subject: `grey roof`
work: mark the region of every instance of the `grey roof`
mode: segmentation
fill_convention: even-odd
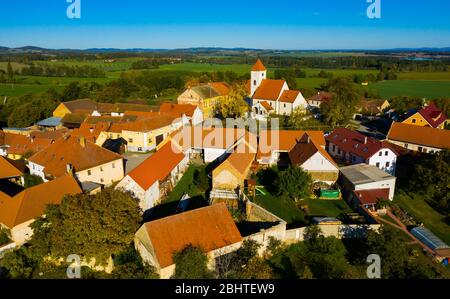
[[[411,228],[411,233],[421,241],[424,243],[434,251],[434,250],[439,249],[445,249],[450,247],[440,239],[429,230],[427,228],[423,227],[416,227],[412,229]]]
[[[100,187],[101,187],[101,185],[97,183],[89,181],[86,181],[81,183],[81,187],[84,192],[90,192]]]
[[[38,122],[37,121],[37,125],[41,126],[50,127],[55,127],[60,125],[61,123],[61,119],[63,118],[57,117],[49,117],[49,118],[42,120]]]
[[[355,164],[357,165],[352,165],[340,168],[341,173],[351,182],[355,185],[373,182],[383,181],[388,180],[395,179],[395,177],[387,173],[375,166],[366,164]]]
[[[199,95],[202,99],[206,99],[215,97],[220,96],[220,93],[215,90],[212,86],[208,85],[201,85],[193,87],[192,86],[192,90]]]

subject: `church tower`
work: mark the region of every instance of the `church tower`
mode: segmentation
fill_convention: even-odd
[[[253,96],[256,90],[260,85],[263,79],[266,79],[267,74],[267,70],[259,58],[251,69],[250,96]]]

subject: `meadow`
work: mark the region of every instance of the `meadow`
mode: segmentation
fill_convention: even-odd
[[[63,64],[74,66],[88,65],[99,68],[106,72],[106,78],[87,78],[16,76],[17,81],[16,84],[0,84],[0,95],[15,96],[22,95],[31,92],[42,92],[52,87],[57,90],[61,90],[68,84],[73,81],[84,82],[96,82],[101,84],[105,84],[115,79],[119,78],[122,73],[139,72],[143,70],[130,70],[131,64],[135,61],[144,58],[136,57],[130,58],[122,58],[110,63],[103,60],[88,60],[84,61],[74,60],[68,60],[44,63]],[[380,97],[385,98],[405,95],[425,98],[446,97],[450,97],[450,72],[405,72],[403,73],[398,73],[398,80],[386,81],[371,83],[366,87],[359,87],[365,89],[373,89],[378,91]],[[149,70],[153,72],[164,71],[187,71],[194,72],[233,71],[240,75],[249,74],[252,65],[242,64],[226,64],[193,63],[185,62],[187,63],[161,65],[159,69]],[[328,80],[317,76],[321,69],[309,68],[303,68],[307,75],[307,78],[297,78],[297,89],[317,89]],[[349,76],[357,74],[377,74],[379,70],[371,69],[327,69],[324,71],[332,73],[336,76]],[[13,69],[19,70],[25,65],[18,63],[12,63]],[[275,69],[269,67],[268,72],[268,77],[273,78]],[[6,70],[7,62],[0,62],[0,69]],[[45,62],[34,62],[38,64]],[[308,53],[312,55],[315,53]]]

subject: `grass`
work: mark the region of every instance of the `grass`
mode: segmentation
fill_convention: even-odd
[[[308,205],[309,210],[309,214],[311,217],[318,216],[337,217],[343,213],[350,213],[354,211],[350,208],[344,200],[330,200],[310,199],[305,200],[301,203]]]
[[[297,208],[293,200],[288,198],[284,197],[273,196],[266,191],[266,196],[258,195],[255,199],[255,203],[261,206],[272,213],[279,217],[291,225],[305,225],[305,216],[304,212]]]
[[[421,222],[429,229],[446,243],[450,245],[450,226],[446,220],[446,216],[439,213],[434,209],[418,194],[408,194],[402,191],[396,193],[395,200],[396,204],[397,203],[411,215],[417,220]]]
[[[172,215],[176,214],[176,209],[180,200],[185,193],[189,194],[190,198],[189,205],[188,209],[192,209],[200,207],[204,205],[206,201],[205,197],[205,193],[196,186],[194,182],[194,174],[197,169],[201,169],[195,165],[190,165],[186,171],[183,176],[172,191],[162,200],[160,204],[153,208],[153,209],[149,215],[144,215],[144,220],[149,221],[158,219]]]
[[[405,95],[424,98],[446,97],[450,96],[450,82],[446,81],[436,81],[414,80],[393,80],[391,81],[384,81],[370,84],[368,88],[377,90],[382,98],[388,98],[394,96],[400,96]]]

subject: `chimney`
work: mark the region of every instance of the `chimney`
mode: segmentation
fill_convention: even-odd
[[[368,138],[366,135],[364,138],[364,144],[367,144]]]
[[[86,144],[85,138],[84,137],[80,137],[79,140],[79,142],[82,148],[85,148]]]
[[[308,134],[307,138],[307,142],[309,145],[310,141],[310,136]]]

